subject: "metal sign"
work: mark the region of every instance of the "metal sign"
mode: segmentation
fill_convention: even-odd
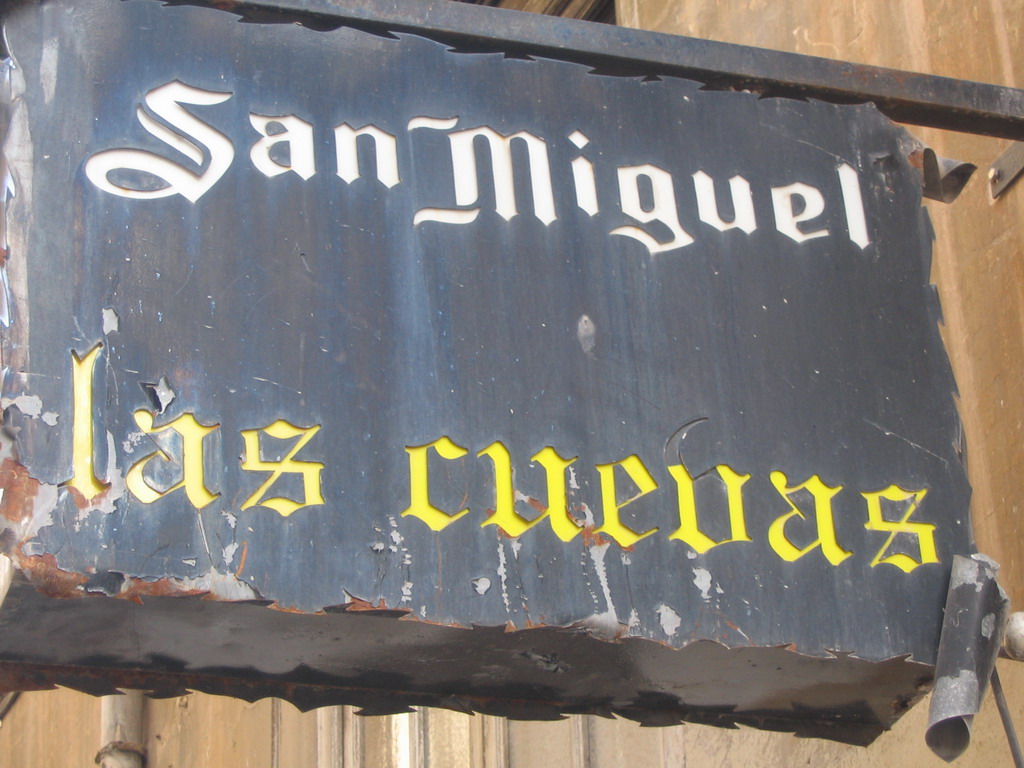
[[[932,673],[952,555],[972,551],[960,429],[929,271],[931,234],[910,155],[919,147],[873,108],[704,90],[697,81],[596,70],[578,62],[531,56],[511,40],[503,52],[458,50],[434,39],[310,15],[304,26],[141,0],[16,5],[5,14],[8,68],[4,390],[7,442],[2,513],[7,550],[29,585],[16,580],[0,612],[0,659],[9,687],[59,682],[99,693],[126,684],[169,694],[186,687],[245,696],[282,695],[304,706],[347,701],[381,713],[420,703],[528,717],[611,711],[648,722],[744,723],[865,742],[902,712]]]

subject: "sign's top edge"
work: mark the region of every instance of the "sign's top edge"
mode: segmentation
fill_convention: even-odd
[[[191,5],[224,10],[256,22],[292,21],[321,31],[346,26],[379,32],[411,32],[464,49],[541,56],[585,64],[614,73],[679,76],[699,81],[714,90],[747,90],[769,96],[816,99],[847,104],[872,102],[891,119],[917,125],[1018,140],[1024,139],[1024,90],[1007,87],[785,52],[495,8],[483,7],[442,0],[203,0],[164,0],[166,5]]]

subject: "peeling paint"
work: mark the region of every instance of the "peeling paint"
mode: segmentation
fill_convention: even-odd
[[[509,597],[507,579],[507,565],[506,556],[503,545],[503,542],[499,540],[498,545],[498,550],[499,564],[496,571],[499,578],[502,597],[506,612],[511,612],[511,605]]]
[[[701,592],[702,598],[706,601],[710,601],[711,597],[710,592],[712,584],[712,575],[706,568],[693,568],[694,577],[693,582]]]
[[[682,622],[682,620],[678,613],[672,608],[664,604],[659,604],[656,608],[656,612],[659,618],[660,625],[664,633],[670,637],[675,635]]]
[[[5,397],[0,400],[0,404],[5,409],[12,407],[17,408],[22,414],[31,418],[37,418],[42,414],[43,404],[41,398],[34,395],[22,394],[12,398]]]
[[[18,549],[11,553],[11,558],[17,567],[38,591],[49,597],[70,598],[84,597],[82,586],[88,580],[86,576],[61,570],[57,565],[56,557],[49,553],[41,555],[27,555]]]
[[[114,332],[118,332],[120,319],[116,311],[112,308],[102,308],[102,333],[106,336]]]
[[[252,600],[260,597],[251,585],[232,574],[227,574],[214,570],[193,579],[167,580],[171,584],[175,585],[176,590],[181,594],[196,594],[207,593],[218,599],[231,601],[236,600]]]
[[[5,263],[0,262],[0,326],[7,328],[11,326],[11,320],[12,298],[8,272]],[[13,190],[9,176],[4,179],[3,195],[13,195]],[[4,244],[4,251],[8,253],[8,246]]]
[[[91,499],[85,499],[77,489],[69,486],[64,488],[73,498],[79,510],[76,516],[76,531],[80,530],[82,524],[94,510],[109,515],[116,513],[116,502],[127,493],[126,481],[117,464],[117,458],[113,434],[108,430],[106,434],[107,462],[105,474],[107,486],[104,491]]]
[[[639,614],[635,608],[631,609],[627,625],[630,631],[638,628],[641,626],[641,622]]]
[[[128,454],[132,454],[145,437],[145,434],[139,431],[132,432],[130,431],[121,445],[124,452]]]
[[[15,459],[13,442],[5,438],[0,438],[0,485],[5,490],[0,503],[0,514],[7,522],[6,526],[20,545],[34,539],[42,528],[53,525],[53,513],[58,503],[60,490],[57,486],[41,482],[30,475],[27,469]]]
[[[152,403],[158,414],[163,414],[174,400],[176,395],[166,376],[162,376],[157,383],[142,383],[143,389],[151,399]]]
[[[597,613],[581,621],[579,625],[588,629],[592,634],[610,639],[622,635],[623,628],[618,619],[616,610],[613,602],[605,564],[605,558],[611,545],[609,541],[608,543],[593,545],[587,549],[600,584],[606,607],[606,611]]]
[[[577,622],[574,626],[585,630],[592,636],[608,641],[615,640],[622,636],[629,627],[619,622],[613,610],[595,614]]]
[[[583,352],[589,356],[593,356],[593,351],[596,345],[596,327],[588,315],[584,314],[579,319],[577,323],[577,339]]]
[[[491,580],[486,577],[479,577],[470,581],[475,592],[479,595],[483,595],[487,593],[491,586]]]
[[[113,434],[108,430],[106,434],[107,459],[106,480],[109,484],[107,491],[100,495],[96,507],[106,514],[112,514],[116,511],[115,502],[127,493],[126,481],[117,464],[117,455],[115,449],[115,440]]]
[[[584,515],[584,529],[592,529],[596,527],[595,515],[587,503],[581,502],[579,505],[579,509]]]
[[[52,38],[46,40],[43,45],[40,59],[39,70],[40,80],[43,87],[44,99],[46,103],[51,103],[54,97],[56,86],[59,57],[59,43],[57,39]]]
[[[233,542],[222,549],[222,556],[225,566],[230,566],[233,561],[235,553],[239,546],[238,542]]]

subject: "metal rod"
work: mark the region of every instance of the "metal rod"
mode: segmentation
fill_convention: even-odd
[[[874,103],[884,114],[899,122],[1024,141],[1024,90],[732,44],[439,0],[239,0],[231,4],[218,0],[168,0],[172,3],[215,7],[262,20],[298,21],[319,30],[348,26],[381,33],[406,31],[470,50],[502,51],[578,62],[623,74],[668,75],[694,79],[717,89],[746,90],[772,95],[817,99],[835,103]]]
[[[993,691],[999,712],[1016,768],[1024,768],[1024,759],[1009,709],[1004,694],[998,674],[998,669],[994,667],[991,680]]]
[[[143,722],[145,705],[143,692],[137,690],[128,690],[122,695],[105,696],[101,700],[101,748],[95,760],[103,768],[143,768],[145,761],[145,735]]]

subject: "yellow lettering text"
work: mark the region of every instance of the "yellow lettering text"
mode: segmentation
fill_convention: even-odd
[[[495,503],[493,514],[480,524],[482,528],[488,525],[498,525],[510,536],[517,536],[529,529],[534,522],[521,518],[515,510],[515,498],[511,458],[508,450],[501,442],[494,442],[477,453],[477,457],[486,456],[493,462],[495,485]],[[516,517],[522,522],[517,524]]]
[[[791,511],[781,516],[771,523],[768,533],[769,544],[783,560],[792,562],[820,547],[824,556],[835,567],[853,553],[845,550],[837,543],[832,505],[832,499],[843,487],[828,487],[816,474],[797,486],[788,486],[789,480],[781,471],[773,471],[770,476],[771,481],[779,493],[787,502]],[[818,538],[802,549],[795,546],[787,536],[785,529],[788,522],[794,518],[807,519],[804,514],[794,503],[790,495],[802,490],[806,491],[814,498],[815,516]]]
[[[72,351],[73,409],[72,448],[72,477],[66,484],[80,492],[88,500],[92,500],[110,486],[97,479],[94,470],[93,382],[95,365],[103,346],[99,343],[81,359],[76,352]]]
[[[669,539],[681,540],[698,553],[702,554],[715,547],[729,542],[752,541],[747,533],[742,488],[752,475],[740,475],[725,465],[718,465],[715,469],[727,489],[728,509],[731,537],[716,541],[701,531],[699,527],[696,503],[695,480],[683,464],[668,466],[668,470],[677,484],[680,527],[668,536]]]
[[[532,456],[531,461],[538,463],[545,469],[547,482],[547,508],[544,514],[550,522],[553,531],[563,542],[567,542],[579,534],[582,528],[569,513],[567,498],[565,476],[566,470],[577,458],[566,459],[559,455],[553,447],[548,446]]]
[[[537,506],[538,515],[532,519],[521,516],[515,509],[515,494],[511,461],[507,448],[498,441],[478,452],[477,456],[488,456],[494,464],[496,501],[494,512],[481,526],[496,525],[508,536],[518,537],[544,519],[549,519],[553,532],[566,543],[583,530],[568,513],[565,483],[565,471],[576,459],[565,460],[552,447],[547,447],[531,457],[531,461],[541,464],[546,472],[548,495],[548,507]]]
[[[306,428],[298,427],[280,419],[265,428],[241,431],[245,447],[245,455],[241,464],[242,470],[259,472],[270,471],[270,475],[260,486],[241,506],[241,511],[256,506],[267,506],[285,518],[301,507],[324,504],[321,487],[321,473],[324,463],[296,460],[295,455],[305,446],[320,429],[319,425]],[[304,500],[300,502],[286,497],[262,498],[275,482],[285,473],[302,475]],[[283,440],[298,438],[281,461],[264,461],[260,445],[260,432],[274,439]]]
[[[163,491],[151,485],[145,476],[145,469],[150,462],[159,457],[163,462],[173,462],[172,458],[163,450],[158,450],[143,457],[130,468],[126,477],[127,488],[143,503],[151,503],[180,488],[184,488],[187,498],[196,509],[201,509],[221,495],[210,492],[205,483],[204,464],[204,437],[217,429],[219,425],[206,426],[199,423],[192,414],[187,413],[162,426],[154,427],[154,414],[144,410],[138,410],[133,413],[137,425],[145,434],[157,434],[169,430],[176,432],[181,436],[181,461],[176,463],[180,466],[181,480]]]
[[[420,519],[434,531],[440,531],[470,511],[467,507],[453,514],[449,514],[430,503],[429,492],[428,454],[431,448],[443,459],[452,460],[467,456],[468,450],[454,443],[447,437],[442,437],[430,443],[420,446],[406,447],[410,464],[410,506],[402,512],[402,516],[411,515]]]
[[[873,568],[881,563],[889,563],[908,573],[921,565],[940,562],[936,550],[934,535],[936,525],[922,522],[909,522],[909,520],[927,494],[927,490],[906,491],[895,484],[878,492],[862,493],[867,503],[868,521],[864,528],[873,531],[889,532],[889,536],[870,564]],[[884,553],[889,549],[898,533],[908,533],[917,537],[920,554],[920,562],[906,554],[896,553],[883,558]],[[882,499],[894,502],[908,502],[905,512],[899,521],[888,521],[883,516]]]
[[[631,546],[640,540],[656,532],[659,528],[652,528],[642,533],[638,532],[621,522],[619,515],[620,510],[634,501],[658,488],[657,483],[639,457],[634,455],[620,461],[596,466],[600,476],[603,514],[603,524],[593,532],[607,534],[623,547]],[[637,487],[640,492],[621,503],[618,502],[615,474],[615,467],[621,467]]]

